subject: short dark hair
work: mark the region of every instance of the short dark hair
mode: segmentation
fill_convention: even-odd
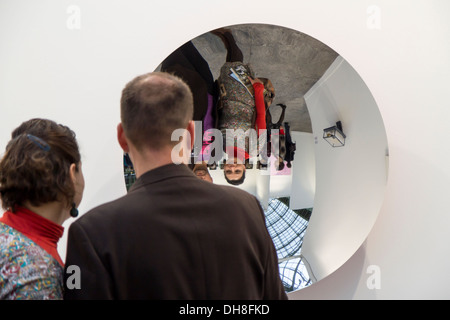
[[[165,72],[155,72],[142,75],[135,78],[126,85],[122,92],[121,103],[121,118],[122,124],[125,134],[136,147],[140,149],[145,146],[157,150],[168,145],[173,145],[177,143],[170,140],[173,131],[180,128],[183,129],[187,127],[188,123],[193,118],[193,98],[191,90],[185,82],[176,76]]]
[[[68,207],[72,204],[75,193],[74,186],[70,178],[70,165],[74,163],[79,170],[78,165],[81,161],[81,156],[74,132],[66,126],[62,125],[50,120],[37,118],[24,122],[12,132],[11,139],[7,145],[4,155],[0,162],[0,195],[3,209],[14,211],[16,206],[21,206],[27,201],[36,206],[53,201],[63,201]]]

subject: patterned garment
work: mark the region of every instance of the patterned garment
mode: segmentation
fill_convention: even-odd
[[[256,151],[256,147],[249,143],[247,130],[253,128],[253,122],[255,114],[255,101],[253,95],[254,94],[252,86],[244,85],[230,75],[230,69],[237,70],[241,78],[244,79],[248,76],[254,77],[254,73],[251,67],[240,62],[226,62],[221,69],[218,81],[220,92],[219,128],[224,139],[224,149],[227,146],[234,146],[242,148],[247,152],[252,154]],[[240,130],[234,132],[235,136],[227,135],[227,129],[236,130]],[[250,146],[252,150],[248,150]]]
[[[253,92],[249,92],[253,87],[248,88],[229,75],[231,67],[235,70],[241,68],[242,78],[246,78],[248,74],[254,78],[254,73],[250,66],[242,64],[242,62],[226,62],[221,69],[218,81],[220,90],[220,111],[221,115],[219,119],[219,130],[230,129],[241,129],[245,131],[251,128],[253,124],[252,121],[255,110],[255,103],[253,95]]]
[[[63,268],[54,258],[39,246],[19,232],[3,223],[0,223],[0,300],[17,300],[21,299],[36,300],[54,300],[63,298]]]

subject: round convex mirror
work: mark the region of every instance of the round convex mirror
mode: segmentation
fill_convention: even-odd
[[[174,73],[186,80],[194,94],[194,119],[199,130],[192,154],[190,166],[199,178],[218,184],[232,185],[255,195],[265,212],[266,224],[278,254],[280,277],[287,292],[298,290],[322,279],[333,272],[353,255],[366,238],[376,219],[383,200],[388,171],[388,145],[383,122],[375,101],[365,83],[347,61],[331,48],[309,35],[279,26],[260,24],[246,24],[229,26],[207,32],[186,42],[165,59],[156,70]],[[248,78],[259,79],[264,85],[264,102],[255,103]],[[127,189],[135,182],[134,170],[130,159],[124,155],[124,172]],[[213,152],[211,134],[215,130],[223,136],[223,152]],[[262,126],[262,120],[265,125],[266,135],[259,135],[258,125]],[[225,134],[235,129],[231,141]],[[239,94],[240,103],[234,103]]]

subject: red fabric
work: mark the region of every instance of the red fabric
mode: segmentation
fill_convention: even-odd
[[[256,128],[258,136],[259,136],[259,130],[267,129],[266,128],[266,119],[265,114],[266,114],[264,98],[264,85],[261,83],[253,83],[255,101],[256,113]]]
[[[232,154],[234,159],[239,159],[242,161],[244,161],[244,159],[249,159],[250,157],[248,153],[242,149],[235,146],[227,146],[226,148],[226,152],[230,157]]]
[[[4,213],[0,220],[3,223],[23,234],[42,248],[51,255],[64,267],[64,264],[57,250],[57,243],[62,236],[64,231],[63,227],[23,207],[17,207],[15,213],[8,211]]]

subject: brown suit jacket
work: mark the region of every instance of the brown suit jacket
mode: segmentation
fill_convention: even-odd
[[[250,194],[235,187],[215,185],[198,179],[187,166],[170,164],[155,169],[143,174],[123,197],[93,209],[71,224],[69,231],[66,264],[66,270],[71,264],[80,267],[81,289],[65,289],[65,299],[261,299],[287,299],[280,279],[276,252],[271,238],[266,228],[264,214],[256,198]],[[70,273],[65,272],[65,284]]]

